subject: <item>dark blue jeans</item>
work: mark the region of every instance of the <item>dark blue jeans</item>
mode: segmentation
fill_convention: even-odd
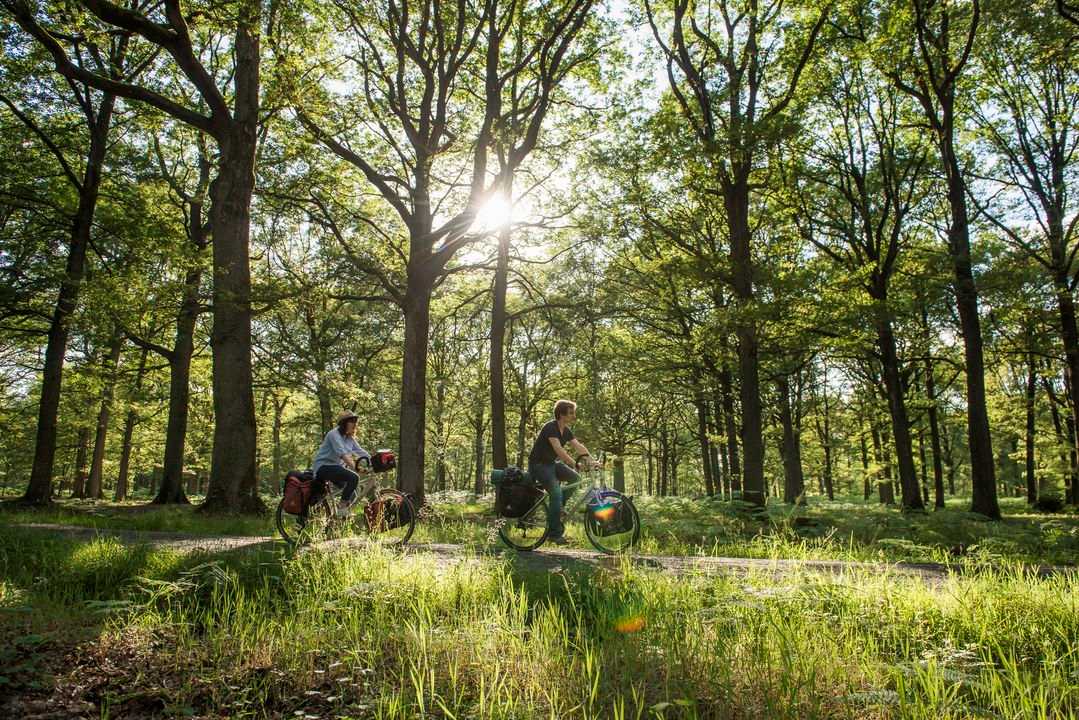
[[[346,504],[352,502],[359,479],[359,477],[357,473],[341,465],[323,465],[318,470],[316,474],[316,479],[320,482],[328,482],[333,484],[338,487],[343,487],[342,498]]]
[[[528,469],[529,475],[543,487],[549,495],[547,525],[551,537],[561,537],[565,531],[564,525],[561,519],[561,511],[566,501],[573,491],[572,489],[564,495],[560,482],[577,482],[580,475],[560,461],[552,463],[530,463]]]

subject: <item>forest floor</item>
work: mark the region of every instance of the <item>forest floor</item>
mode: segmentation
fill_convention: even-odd
[[[914,562],[875,563],[858,561],[769,558],[740,558],[705,556],[645,555],[634,553],[624,556],[614,556],[592,551],[545,546],[536,551],[519,553],[500,547],[478,549],[473,545],[427,542],[409,544],[398,551],[404,554],[429,555],[440,567],[479,561],[483,558],[513,558],[513,562],[529,570],[552,571],[576,565],[619,570],[626,563],[639,568],[677,574],[703,573],[768,574],[776,578],[793,573],[813,572],[827,574],[841,580],[845,574],[889,573],[920,578],[929,583],[940,583],[950,574],[1000,568],[985,564]],[[191,552],[214,553],[245,551],[254,552],[283,552],[288,550],[283,541],[263,536],[206,535],[157,531],[113,530],[44,523],[28,523],[11,526],[15,528],[51,533],[68,538],[85,540],[114,538],[126,544],[144,544],[183,553]],[[362,538],[344,538],[324,541],[300,551],[341,552],[365,548],[366,540]],[[1025,568],[1031,574],[1042,577],[1058,574],[1079,573],[1079,568],[1059,565],[1032,565]]]
[[[1079,717],[1079,574],[1072,568],[1035,568],[1074,561],[1079,522],[1075,514],[1039,515],[1007,500],[1005,523],[986,523],[964,511],[961,500],[945,511],[916,516],[858,503],[823,503],[796,511],[770,506],[767,517],[749,517],[731,505],[691,499],[639,499],[646,532],[633,560],[591,553],[577,523],[571,526],[573,545],[518,554],[499,547],[484,501],[446,495],[437,500],[417,530],[414,545],[402,552],[341,539],[291,554],[265,519],[206,518],[188,508],[152,510],[111,504],[72,503],[41,513],[0,511],[0,717],[59,718],[490,718],[935,718],[1005,717],[1044,720]]]

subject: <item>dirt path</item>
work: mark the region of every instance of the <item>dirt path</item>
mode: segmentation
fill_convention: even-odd
[[[887,574],[919,578],[934,585],[963,568],[933,563],[879,563],[821,560],[795,560],[684,556],[663,556],[633,555],[631,561],[637,567],[681,575],[700,573],[753,574],[769,574],[777,577],[804,572],[818,573],[839,579],[846,575]],[[561,548],[546,548],[530,553],[515,553],[500,546],[480,547],[438,543],[409,544],[403,551],[409,554],[432,555],[441,563],[449,566],[464,562],[477,562],[484,558],[507,558],[523,568],[550,571],[595,568],[619,569],[623,559],[585,550]],[[88,540],[100,537],[113,537],[125,543],[166,547],[182,552],[204,551],[209,553],[284,549],[284,543],[276,538],[265,536],[203,536],[181,533],[100,529],[48,524],[20,524],[13,526]],[[364,539],[330,540],[313,546],[308,550],[331,551],[364,546]],[[1030,571],[1041,577],[1079,572],[1079,568],[1055,566],[1031,566]]]

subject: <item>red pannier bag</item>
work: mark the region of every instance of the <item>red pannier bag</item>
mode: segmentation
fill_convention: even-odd
[[[396,460],[394,452],[388,449],[379,449],[374,452],[371,457],[371,467],[374,472],[384,472],[396,468]]]
[[[375,500],[367,504],[364,509],[364,514],[369,530],[376,531],[387,529],[387,520],[386,516],[387,508],[386,504],[380,500]]]
[[[289,514],[300,515],[304,513],[311,498],[314,481],[312,473],[308,472],[291,471],[285,476],[283,492],[283,511]]]

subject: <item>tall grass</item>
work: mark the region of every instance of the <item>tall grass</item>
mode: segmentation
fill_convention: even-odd
[[[947,579],[937,586],[886,574],[847,576],[842,584],[796,574],[778,580],[765,577],[675,576],[625,565],[613,570],[569,567],[537,575],[510,561],[480,555],[450,566],[431,556],[401,556],[377,547],[345,553],[306,552],[290,559],[283,555],[185,556],[101,540],[88,543],[48,540],[8,529],[0,537],[0,609],[16,602],[70,614],[73,622],[102,624],[93,645],[117,660],[97,699],[105,714],[116,718],[132,712],[131,687],[155,698],[162,714],[242,717],[469,718],[1070,718],[1079,716],[1079,582],[1072,576],[1038,580],[1011,569]],[[125,667],[122,657],[139,657]]]

